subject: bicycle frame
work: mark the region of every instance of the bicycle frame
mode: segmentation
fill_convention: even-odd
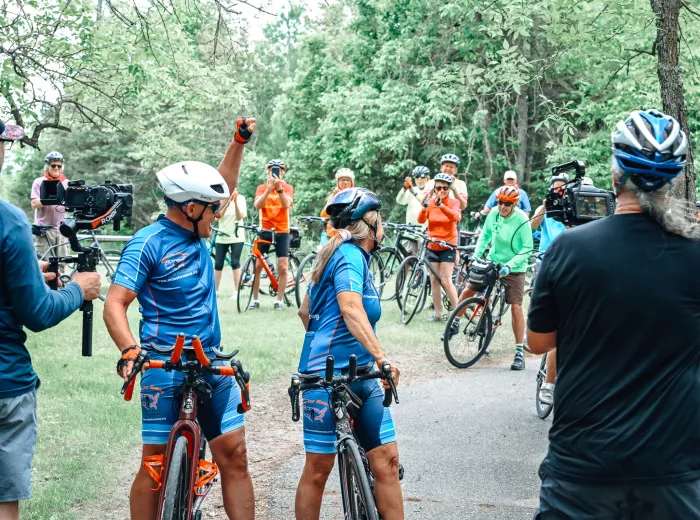
[[[178,421],[172,426],[165,452],[145,459],[144,464],[158,485],[157,490],[162,490],[159,498],[157,518],[162,518],[163,512],[165,491],[168,487],[168,479],[174,447],[179,437],[185,437],[188,442],[189,474],[187,481],[186,519],[191,519],[208,493],[218,473],[218,468],[215,463],[203,460],[206,443],[197,420],[198,408],[197,388],[201,381],[200,376],[208,373],[235,377],[237,382],[241,388],[242,402],[239,406],[239,414],[250,409],[248,377],[240,364],[232,361],[230,367],[210,367],[211,361],[204,352],[198,336],[192,336],[192,344],[196,360],[189,360],[185,366],[181,361],[185,340],[185,335],[179,333],[169,361],[149,360],[149,369],[178,370],[186,374],[181,400]],[[147,355],[142,352],[135,361],[131,378],[122,388],[122,393],[127,401],[131,400],[137,373],[148,359]],[[237,351],[229,355],[224,355],[215,350],[218,359],[230,359],[236,355]],[[160,472],[155,470],[153,466],[161,466]]]

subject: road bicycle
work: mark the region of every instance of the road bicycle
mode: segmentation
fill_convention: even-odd
[[[351,383],[375,379],[382,379],[388,382],[390,389],[385,390],[384,407],[390,406],[393,398],[395,402],[399,403],[395,385],[391,375],[391,368],[388,362],[383,363],[381,371],[371,370],[372,366],[368,365],[358,369],[356,355],[350,355],[348,372],[334,375],[334,356],[327,356],[324,378],[319,374],[297,374],[293,376],[288,392],[291,400],[293,422],[297,422],[300,418],[299,396],[301,392],[311,389],[325,389],[329,391],[331,406],[335,423],[336,443],[341,492],[345,520],[381,520],[376,508],[374,493],[374,479],[368,458],[357,440],[353,428],[353,421],[361,406],[361,401],[350,389]],[[399,469],[399,479],[403,476],[402,468]]]
[[[443,337],[444,350],[449,363],[458,368],[467,368],[475,364],[485,353],[509,307],[505,299],[505,288],[499,276],[501,265],[487,260],[476,259],[472,261],[469,276],[469,282],[483,286],[480,293],[461,302],[457,306],[449,315]],[[456,322],[458,314],[464,314],[459,320],[459,326]]]
[[[462,252],[465,256],[474,249],[470,246],[461,246],[432,238],[421,232],[423,242],[417,256],[407,256],[399,266],[398,271],[406,274],[396,277],[396,299],[401,312],[401,322],[407,326],[416,314],[422,312],[428,297],[431,292],[430,274],[436,277],[446,295],[446,292],[439,275],[427,257],[429,243],[435,243],[444,249],[448,248]]]
[[[408,250],[405,243],[409,241],[417,244],[423,237],[417,232],[421,232],[422,226],[410,224],[401,224],[388,222],[383,224],[383,228],[395,231],[394,242],[393,246],[381,248],[379,252],[383,266],[383,275],[381,296],[381,300],[386,301],[396,299],[396,286],[395,277],[405,275],[405,271],[399,271],[399,266],[406,257],[417,254],[418,251]]]
[[[192,348],[184,347],[185,335],[181,333],[177,337],[175,345],[169,348],[160,348],[153,344],[144,347],[135,361],[130,379],[123,385],[121,392],[127,402],[131,400],[137,373],[148,363],[148,370],[161,369],[168,372],[177,371],[186,374],[185,380],[176,392],[176,404],[180,410],[178,421],[173,425],[165,452],[161,455],[148,456],[144,460],[144,466],[157,485],[155,491],[160,490],[157,518],[161,520],[201,520],[202,514],[200,508],[208,492],[217,480],[218,468],[215,463],[206,460],[207,442],[197,420],[199,408],[206,406],[212,388],[201,376],[209,374],[234,377],[241,393],[241,402],[238,408],[239,414],[250,410],[250,377],[238,360],[233,359],[239,351],[225,354],[214,347],[214,359],[209,359],[203,349],[200,339],[196,336],[191,337]],[[163,355],[171,354],[169,361],[149,359],[149,348]],[[212,364],[229,361],[230,366]]]
[[[98,240],[99,235],[93,230],[86,230],[87,237],[79,238],[79,242],[90,247],[99,249],[98,263],[103,266],[105,275],[109,283],[112,282],[116,271],[116,267],[121,257],[121,251],[116,249],[103,249]],[[48,261],[49,258],[57,256],[59,248],[66,246],[70,251],[70,245],[69,241],[53,243],[46,232],[54,227],[46,226],[32,225],[32,234],[45,240],[47,244],[47,250],[42,254],[37,253],[37,259],[40,261]],[[77,270],[77,264],[74,262],[60,262],[64,266],[60,280],[63,286],[69,283]],[[105,301],[105,295],[101,294],[97,297],[102,301]],[[89,244],[84,243],[89,240]]]
[[[300,308],[307,290],[308,284],[311,279],[311,272],[313,268],[313,263],[318,251],[309,253],[303,257],[295,274],[295,297],[297,305]],[[325,225],[328,220],[327,218],[312,216],[300,216],[299,220],[309,225],[316,223],[321,224],[323,228],[323,232],[325,232]]]
[[[269,254],[262,254],[259,248],[260,244],[274,245],[276,234],[274,229],[267,230],[254,226],[240,226],[245,229],[255,231],[256,237],[252,246],[251,254],[242,266],[241,275],[237,297],[237,308],[239,313],[246,312],[250,307],[254,292],[254,287],[257,282],[260,293],[266,293],[273,297],[277,295],[280,289],[279,282],[275,266],[269,261]],[[290,295],[295,292],[295,278],[292,274],[298,272],[300,262],[295,252],[290,250],[288,271],[291,275],[284,290],[284,301],[287,306],[291,306]],[[260,280],[256,280],[256,262],[261,262],[262,268]],[[263,231],[271,233],[271,240],[265,240],[259,236]],[[265,286],[261,283],[264,277],[267,281]],[[298,240],[300,243],[300,236],[297,231]]]
[[[553,404],[546,404],[541,401],[540,396],[540,392],[542,385],[546,380],[547,370],[547,353],[541,356],[541,361],[536,378],[536,393],[535,402],[537,415],[544,420],[549,416],[553,409]]]
[[[311,277],[311,273],[317,253],[317,251],[308,254],[299,262],[295,277],[295,296],[298,308],[300,307],[306,294]],[[381,297],[381,291],[385,284],[383,264],[380,252],[370,252],[370,260],[368,266],[378,293]],[[304,216],[298,219],[308,223],[317,222],[326,223],[328,219],[312,216]]]

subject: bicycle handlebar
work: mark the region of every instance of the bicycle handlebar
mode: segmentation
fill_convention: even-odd
[[[314,222],[321,222],[325,223],[329,221],[331,219],[318,216],[299,216],[298,219],[305,222],[309,223]]]
[[[219,235],[223,237],[230,237],[231,235],[227,233],[222,231],[217,228],[212,227],[212,233]]]
[[[205,374],[234,377],[240,389],[242,401],[238,408],[238,413],[243,413],[251,409],[250,396],[250,374],[244,370],[240,361],[232,358],[238,353],[238,349],[230,354],[225,354],[216,348],[212,349],[215,355],[215,360],[230,360],[230,366],[212,366],[211,361],[206,355],[198,336],[193,336],[191,341],[197,361],[182,361],[181,357],[185,341],[184,333],[179,333],[174,346],[166,349],[151,345],[155,350],[162,354],[172,353],[169,360],[151,360],[146,350],[142,348],[134,362],[131,374],[120,390],[126,401],[130,401],[132,397],[137,374],[141,372],[144,366],[148,363],[147,369],[161,369],[168,371],[191,372]]]
[[[350,355],[348,373],[334,375],[334,356],[327,356],[324,378],[319,374],[297,374],[293,375],[288,393],[290,397],[292,410],[292,419],[295,423],[300,419],[299,396],[302,391],[310,389],[335,388],[349,385],[354,382],[359,382],[374,379],[382,379],[388,382],[390,388],[385,390],[385,395],[382,406],[387,407],[391,405],[392,399],[399,405],[398,394],[391,373],[391,364],[386,360],[382,366],[382,370],[371,370],[365,373],[357,374],[357,359],[355,355]]]

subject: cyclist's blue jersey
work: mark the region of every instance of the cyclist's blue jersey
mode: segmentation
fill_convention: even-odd
[[[340,311],[336,295],[342,292],[349,291],[362,295],[363,306],[373,330],[381,315],[381,307],[378,294],[368,267],[369,254],[359,247],[349,242],[345,242],[337,249],[328,261],[319,284],[311,284],[309,291],[309,326],[306,335],[298,370],[304,374],[324,370],[327,355],[333,355],[335,359],[335,368],[340,370],[348,367],[350,355],[355,354],[359,365],[369,364],[375,361],[372,356],[354,337],[348,329]]]
[[[191,335],[198,335],[205,349],[219,346],[221,339],[212,262],[203,239],[194,239],[194,234],[161,215],[155,223],[138,231],[124,248],[113,282],[137,293],[142,317],[139,330],[141,344],[152,343],[162,347],[173,346],[178,333],[183,332],[187,338],[186,345],[190,345]]]
[[[545,217],[541,224],[541,236],[539,248],[540,252],[545,252],[553,240],[566,229],[564,224],[545,215]]]

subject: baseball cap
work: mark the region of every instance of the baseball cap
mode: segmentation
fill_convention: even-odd
[[[0,141],[14,141],[21,140],[24,136],[24,130],[21,126],[9,124],[5,124],[4,122],[0,121]]]
[[[517,176],[516,172],[512,170],[509,170],[505,172],[504,176],[504,180],[508,180],[510,179],[517,180]]]

